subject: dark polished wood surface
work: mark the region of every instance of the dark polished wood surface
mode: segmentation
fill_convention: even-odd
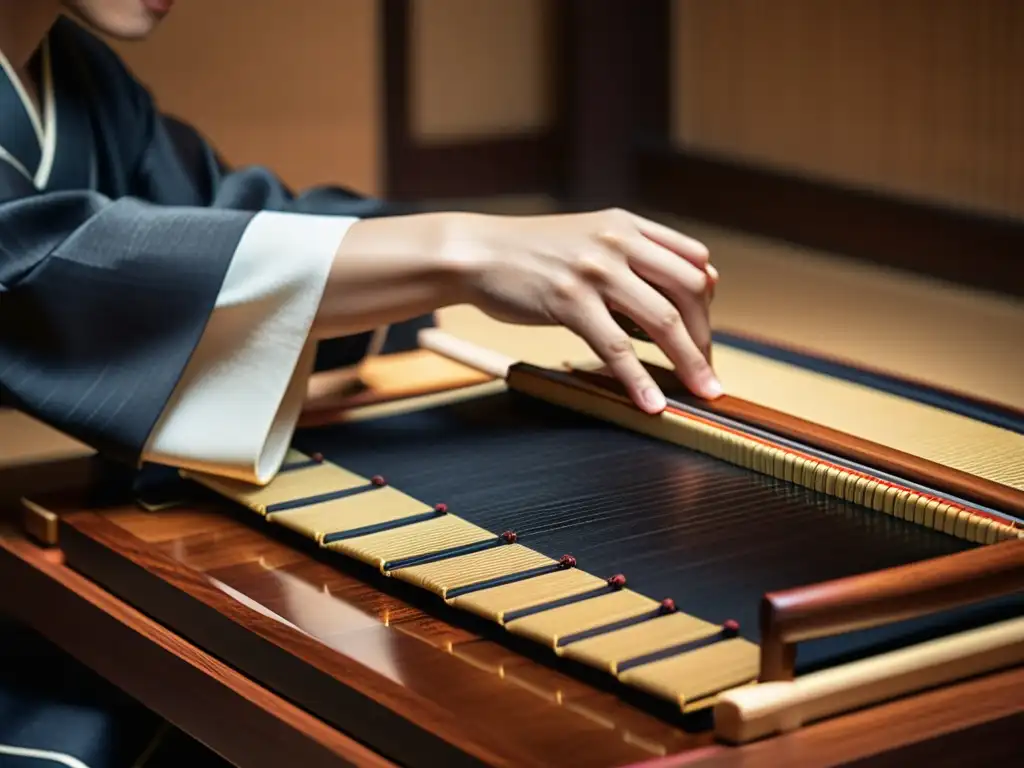
[[[60,550],[40,548],[13,528],[0,523],[0,604],[0,611],[28,624],[89,667],[234,764],[259,768],[295,764],[314,768],[350,765],[383,768],[394,764],[243,675],[104,590],[64,564]]]
[[[608,692],[552,669],[491,640],[449,616],[402,599],[394,591],[290,540],[260,529],[258,520],[214,504],[149,513],[127,506],[98,513],[64,510],[63,546],[96,580],[118,583],[120,592],[213,657],[220,656],[253,682],[291,700],[322,696],[318,708],[331,715],[324,720],[388,758],[404,764],[448,764],[616,766],[627,765],[828,765],[880,755],[982,723],[1007,720],[996,729],[1007,742],[1014,731],[1013,715],[1024,712],[1024,670],[1013,670],[806,727],[797,732],[740,748],[717,745],[708,732],[688,733]],[[160,585],[184,598],[168,608]],[[328,685],[320,688],[300,669],[315,670]],[[156,624],[136,631],[172,634]]]
[[[325,717],[393,760],[406,764],[564,765],[593,766],[625,765],[710,744],[710,733],[689,734],[622,702],[618,698],[530,660],[467,629],[446,622],[287,541],[280,541],[223,512],[198,508],[149,513],[126,507],[97,515],[88,512],[67,514],[61,538],[70,561],[100,582],[118,584],[121,595],[179,631],[200,646],[290,699],[321,700]],[[173,601],[168,586],[184,600]],[[142,567],[118,571],[127,563]]]
[[[812,725],[788,735],[756,742],[738,749],[715,745],[692,754],[667,758],[650,764],[644,768],[674,768],[681,766],[707,768],[738,768],[750,766],[811,768],[855,764],[860,768],[899,764],[911,768],[941,764],[951,766],[1006,766],[1018,764],[1024,750],[1020,727],[1024,719],[1024,669],[1017,669],[917,695]],[[962,737],[964,730],[979,728],[989,742],[975,745]],[[916,761],[915,757],[927,757],[936,754],[936,743],[946,745],[945,762]],[[893,756],[908,758],[906,763],[894,763]]]

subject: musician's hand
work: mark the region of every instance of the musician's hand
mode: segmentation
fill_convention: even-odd
[[[658,413],[665,407],[665,397],[637,358],[629,337],[611,316],[610,309],[626,314],[642,327],[672,361],[682,382],[694,393],[712,399],[722,392],[710,363],[711,334],[708,312],[717,276],[704,245],[676,231],[630,213],[616,209],[584,214],[518,217],[457,214],[445,244],[450,255],[461,264],[469,301],[500,321],[528,324],[556,324],[566,326],[584,339],[627,388],[634,401],[647,412]]]

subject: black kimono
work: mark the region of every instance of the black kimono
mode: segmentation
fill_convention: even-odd
[[[383,205],[338,188],[317,188],[295,196],[264,168],[228,171],[194,129],[159,114],[150,96],[107,45],[66,18],[57,23],[34,59],[42,109],[37,113],[1,52],[0,84],[0,401],[22,410],[116,459],[136,466],[144,462],[200,468],[258,482],[270,480],[282,461],[305,393],[305,378],[317,362],[335,367],[355,362],[366,353],[372,333],[318,347],[307,339],[334,253],[353,221],[386,212]],[[31,691],[17,678],[18,660],[38,666],[41,649],[0,618],[0,645],[10,652],[0,665],[0,765],[33,759],[79,765],[43,755],[49,749],[94,768],[112,764],[125,741],[107,737],[130,705],[95,681],[76,686],[67,672]]]

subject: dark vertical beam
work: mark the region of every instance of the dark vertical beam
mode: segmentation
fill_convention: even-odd
[[[382,82],[383,110],[383,142],[381,161],[383,168],[384,195],[389,196],[400,184],[400,170],[411,154],[410,119],[411,80],[410,75],[411,33],[411,0],[380,0],[378,7]]]
[[[671,0],[550,0],[552,78],[555,82],[555,128],[547,134],[487,138],[443,146],[418,146],[411,135],[411,84],[412,0],[380,0],[381,67],[383,76],[382,157],[384,195],[394,199],[547,191],[562,199],[566,207],[578,209],[631,204],[636,200],[638,156],[641,148],[663,148],[668,144],[670,100]]]
[[[412,0],[379,0],[379,20],[383,99],[382,134],[383,195],[392,201],[414,201],[484,197],[492,195],[554,192],[557,176],[556,146],[550,131],[545,131],[483,137],[439,145],[418,143],[412,131],[411,111],[412,93]]]
[[[668,135],[670,29],[671,0],[557,0],[556,45],[558,56],[558,139],[563,162],[561,192],[570,208],[587,208],[611,205],[628,205],[634,196],[636,150],[640,143],[660,142]]]
[[[632,123],[629,95],[631,81],[629,25],[633,3],[620,0],[560,0],[559,47],[561,77],[559,125],[563,163],[565,202],[571,207],[586,208],[625,203],[629,196]]]
[[[634,8],[631,61],[632,69],[632,105],[634,112],[635,147],[667,147],[670,141],[672,92],[672,0],[634,0],[630,5]]]

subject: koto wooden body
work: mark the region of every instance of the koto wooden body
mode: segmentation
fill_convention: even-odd
[[[734,741],[786,729],[788,722],[832,718],[743,748],[718,744],[708,721],[684,716],[587,669],[560,667],[530,644],[499,633],[493,626],[383,577],[377,569],[335,556],[282,526],[268,531],[263,519],[220,500],[197,501],[146,513],[133,504],[88,508],[75,497],[35,500],[43,514],[33,531],[37,537],[57,541],[74,574],[54,558],[43,557],[25,540],[9,534],[0,553],[0,574],[15,581],[31,571],[53,599],[65,595],[51,583],[61,581],[95,610],[105,610],[122,624],[119,643],[162,643],[167,653],[186,648],[193,667],[205,667],[235,695],[221,699],[225,717],[238,712],[232,735],[206,730],[208,742],[243,765],[279,764],[285,742],[303,764],[530,765],[617,766],[621,765],[834,764],[876,756],[901,762],[955,755],[957,765],[980,754],[975,740],[985,738],[988,759],[1013,759],[1024,710],[1024,669],[991,670],[1019,663],[1019,652],[996,642],[1000,664],[962,663],[963,674],[985,674],[964,683],[959,675],[915,673],[962,655],[944,646],[925,661],[871,660],[867,674],[847,684],[840,669],[766,702],[747,698],[739,688],[723,701],[761,723],[734,728]],[[138,674],[124,674],[94,633],[72,631],[25,600],[13,603],[16,614],[44,628],[62,644],[190,732],[203,731],[202,708],[182,705],[202,686],[172,693],[138,683]],[[420,389],[406,381],[401,396],[465,387],[481,382],[477,372],[461,377],[450,367]],[[261,728],[278,718],[277,751],[261,751],[254,731],[251,745],[238,737],[239,728]],[[309,422],[322,424],[375,415],[373,407],[353,416],[328,398]],[[912,686],[880,686],[887,696],[913,695],[885,704],[864,680],[885,678],[887,671],[913,679]],[[496,358],[491,374],[503,375],[504,361]],[[840,714],[854,706],[870,707],[854,714]],[[96,584],[112,593],[101,601]],[[461,388],[456,397],[473,397],[473,391]],[[382,408],[408,408],[408,403],[392,403]],[[778,642],[798,642],[798,633]]]
[[[398,597],[360,572],[349,573],[214,506],[146,513],[132,506],[82,513],[63,506],[63,546],[101,582],[117,576],[111,569],[132,563],[130,578],[117,580],[134,591],[126,602],[107,594],[25,540],[9,536],[0,549],[0,574],[49,591],[32,591],[52,601],[46,620],[28,599],[17,605],[19,614],[56,636],[58,642],[167,717],[245,766],[275,765],[273,755],[289,754],[306,765],[387,765],[376,753],[410,765],[460,764],[581,766],[772,765],[830,765],[857,760],[886,765],[923,755],[931,765],[956,765],[979,755],[1006,760],[1019,754],[1019,730],[1024,720],[1024,670],[1016,668],[809,725],[792,733],[738,748],[717,743],[709,729],[688,732],[641,710],[611,692],[555,671],[480,634],[453,615],[439,615]],[[285,700],[310,691],[309,680],[291,676],[296,663],[325,672],[338,707],[338,723],[311,717]],[[152,604],[163,588],[172,588],[181,598],[172,615],[147,619],[128,605],[133,597]],[[113,656],[96,633],[107,625],[83,614],[79,604],[109,616],[121,653]],[[268,750],[260,732],[273,722],[286,751]],[[76,628],[59,620],[58,611],[83,620]],[[193,671],[163,673],[164,663]],[[254,636],[265,640],[256,651],[247,646]],[[140,651],[149,667],[131,661]]]

